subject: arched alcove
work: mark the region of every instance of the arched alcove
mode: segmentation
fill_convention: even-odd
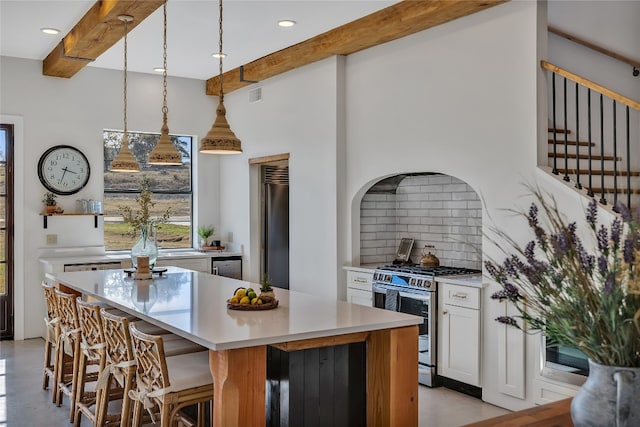
[[[438,173],[420,172],[399,174],[381,179],[366,190],[360,202],[360,265],[374,264],[381,265],[393,262],[401,239],[406,238],[415,239],[410,259],[415,263],[419,262],[426,244],[435,246],[435,253],[440,261],[440,265],[478,269],[482,269],[482,207],[479,195],[469,184],[455,177]]]

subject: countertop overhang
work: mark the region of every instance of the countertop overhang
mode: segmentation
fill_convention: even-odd
[[[252,287],[259,290],[259,284],[177,268],[169,266],[167,274],[149,281],[136,280],[127,277],[123,270],[106,270],[54,273],[47,274],[49,278],[81,293],[105,302],[131,314],[140,314],[144,319],[213,350],[226,350],[315,338],[417,325],[423,322],[422,317],[357,305],[304,293],[275,288],[279,305],[277,309],[258,311],[239,311],[227,309],[226,301],[232,296],[238,287]]]
[[[41,263],[54,265],[65,264],[86,264],[115,261],[130,260],[131,256],[129,251],[107,253],[88,255],[80,255],[76,252],[72,253],[66,253],[62,252],[58,254],[45,256],[38,258]],[[234,256],[242,256],[242,253],[229,251],[210,251],[188,250],[160,250],[157,258],[162,260],[173,259],[200,258],[214,258]]]

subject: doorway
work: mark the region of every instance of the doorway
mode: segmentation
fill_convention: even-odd
[[[14,298],[13,245],[13,183],[14,179],[13,174],[14,168],[13,161],[14,127],[9,124],[0,124],[0,309],[0,339],[13,339],[14,333]]]
[[[261,167],[261,198],[262,202],[261,217],[261,279],[268,278],[272,285],[280,288],[289,289],[289,188],[288,159],[263,165]]]

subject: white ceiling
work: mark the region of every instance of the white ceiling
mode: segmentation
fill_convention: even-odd
[[[223,51],[228,55],[223,62],[225,71],[239,66],[384,8],[396,2],[385,0],[294,0],[282,1],[260,0],[223,0]],[[93,4],[96,0],[0,0],[0,55],[43,60]],[[218,50],[218,2],[214,0],[168,0],[168,75],[204,80],[218,74],[218,60],[210,55]],[[128,37],[128,70],[154,74],[153,68],[162,66],[162,30],[163,12],[161,7],[131,31]],[[122,70],[123,62],[123,44],[121,40],[89,66]],[[298,24],[291,28],[279,28],[276,22],[281,19],[293,19]],[[53,27],[62,31],[59,35],[46,35],[39,30],[43,27]]]
[[[224,60],[224,71],[229,70],[391,5],[397,0],[224,0],[224,51],[229,55]],[[0,55],[41,60],[50,52],[92,5],[96,0],[0,0]],[[218,74],[218,60],[210,56],[218,50],[218,4],[216,0],[168,0],[168,75],[204,80]],[[554,0],[549,2],[549,24],[635,59],[640,60],[640,0],[626,1],[607,0],[601,1]],[[153,68],[162,66],[162,7],[131,31],[128,39],[129,51],[128,66],[131,71],[154,73]],[[121,40],[89,66],[122,70],[123,48]],[[299,24],[291,28],[280,28],[275,23],[280,19],[293,19]],[[57,36],[45,35],[39,29],[43,27],[53,27],[62,30]]]

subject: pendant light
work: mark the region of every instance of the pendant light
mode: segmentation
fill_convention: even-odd
[[[121,148],[119,152],[112,162],[110,170],[116,172],[140,172],[140,167],[129,148],[129,137],[127,129],[127,27],[129,23],[133,21],[133,17],[128,15],[121,15],[117,18],[124,23],[124,97],[123,95],[124,103],[124,126],[121,144]]]
[[[167,94],[167,1],[165,1],[163,7],[164,16],[163,37],[163,96],[162,119],[162,124],[160,138],[158,142],[150,154],[148,163],[154,165],[182,165],[182,157],[175,146],[172,142],[169,136],[168,119]]]
[[[223,26],[222,28],[223,14],[222,0],[219,0],[219,49],[218,53],[219,63],[219,103],[216,112],[216,118],[212,127],[204,138],[202,139],[199,152],[207,154],[238,154],[242,152],[241,143],[230,128],[230,126],[226,118],[226,110],[223,102],[224,100],[222,69],[223,46],[222,42]]]

